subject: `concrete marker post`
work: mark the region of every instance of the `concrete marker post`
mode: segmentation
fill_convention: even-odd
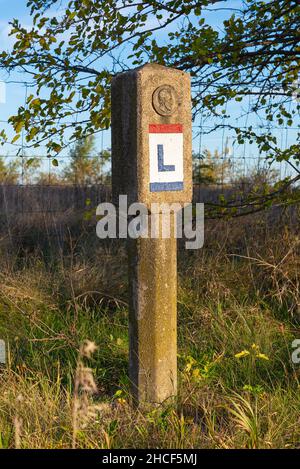
[[[190,203],[192,199],[192,147],[190,76],[186,72],[154,64],[148,65],[116,75],[112,82],[112,166],[113,200],[117,207],[120,194],[128,195],[128,204],[140,202],[146,205],[149,211],[148,222],[151,227],[151,203],[176,203]],[[171,229],[171,236],[165,240],[160,232],[159,238],[141,238],[128,240],[130,310],[129,315],[129,332],[130,340],[129,363],[129,373],[134,397],[139,404],[144,403],[159,404],[177,395],[177,241]],[[163,222],[163,214],[159,213],[159,220]]]

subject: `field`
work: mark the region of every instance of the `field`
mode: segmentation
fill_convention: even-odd
[[[178,401],[152,409],[136,409],[131,404],[127,374],[128,351],[127,262],[124,242],[102,242],[95,237],[95,222],[94,217],[41,215],[16,219],[10,225],[10,234],[4,229],[0,236],[0,337],[8,343],[7,366],[0,369],[0,448],[262,448],[300,448],[300,397],[299,388],[300,364],[292,362],[293,340],[299,339],[300,299],[299,207],[291,210],[273,210],[238,219],[206,222],[204,248],[198,251],[187,251],[179,244],[178,323],[179,330],[178,343],[179,391]]]

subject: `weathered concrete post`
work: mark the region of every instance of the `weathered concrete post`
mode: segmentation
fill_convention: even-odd
[[[142,67],[117,75],[112,81],[112,163],[113,197],[117,206],[120,193],[128,196],[128,204],[140,202],[146,205],[151,215],[151,203],[190,203],[192,198],[191,125],[191,102],[189,74],[173,69],[154,64],[148,64]],[[177,393],[177,244],[171,229],[171,237],[166,239],[160,233],[158,238],[146,238],[132,239],[128,241],[130,298],[130,312],[129,325],[130,340],[129,369],[134,395],[139,403],[160,403]]]

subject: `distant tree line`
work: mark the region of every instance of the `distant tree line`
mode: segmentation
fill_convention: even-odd
[[[60,169],[57,161],[53,167],[53,159],[51,162],[51,170],[47,171],[41,169],[42,163],[40,157],[18,156],[10,161],[4,157],[0,158],[0,184],[17,184],[22,181],[25,184],[41,184],[45,185],[66,184],[86,185],[105,184],[109,184],[111,179],[110,165],[111,153],[109,149],[96,152],[94,136],[90,136],[86,138],[79,140],[72,148],[68,156],[69,163]]]
[[[0,158],[0,184],[15,185],[22,182],[26,185],[34,184],[47,185],[66,185],[73,184],[79,186],[88,186],[101,184],[110,185],[111,181],[111,149],[97,151],[94,136],[90,136],[79,140],[71,149],[68,156],[68,164],[60,168],[58,162],[53,167],[53,160],[50,161],[51,167],[49,171],[41,170],[42,163],[40,157],[16,157],[10,161],[4,157]],[[207,149],[202,152],[193,152],[192,156],[193,166],[193,181],[195,185],[227,185],[248,183],[255,180],[267,182],[271,184],[276,180],[276,171],[258,171],[254,169],[247,176],[243,174],[243,170],[235,165],[234,171],[229,155],[229,150],[226,146],[222,154],[217,149],[213,152]]]

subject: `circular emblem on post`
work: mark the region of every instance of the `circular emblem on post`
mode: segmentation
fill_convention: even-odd
[[[163,116],[169,116],[173,114],[177,106],[177,95],[175,89],[170,85],[162,85],[154,91],[152,100],[155,111],[159,114]]]

